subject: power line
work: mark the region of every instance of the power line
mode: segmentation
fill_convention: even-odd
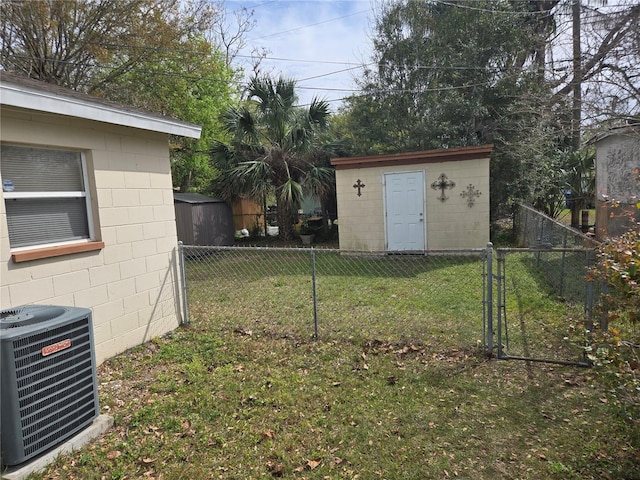
[[[342,16],[334,18],[311,24],[305,25],[291,29],[279,32],[274,33],[260,37],[248,40],[249,41],[255,41],[280,35],[297,31],[311,27],[333,22],[339,20],[357,15],[364,13],[368,13],[370,10],[364,10]]]
[[[487,81],[487,82],[455,86],[415,89],[404,89],[382,88],[374,89],[366,92],[361,89],[355,88],[314,87],[309,87],[297,85],[296,89],[301,90],[331,92],[350,92],[352,95],[340,97],[336,99],[324,100],[329,103],[341,102],[353,97],[364,97],[369,95],[384,94],[389,94],[394,95],[405,94],[417,95],[419,94],[463,90],[471,88],[486,86],[493,82]],[[182,78],[196,80],[214,80],[206,77],[180,74],[135,70],[131,73]],[[243,83],[236,81],[231,81],[231,83],[240,87]],[[116,68],[114,67],[100,66],[95,68]],[[299,107],[307,106],[311,104],[300,104]]]
[[[454,7],[462,9],[485,12],[497,14],[518,15],[549,15],[552,9],[547,10],[531,11],[503,10],[499,10],[480,8],[458,3],[453,3],[441,0],[433,0],[439,4]]]
[[[317,60],[298,59],[278,57],[270,57],[262,57],[266,60],[279,61],[283,61],[299,63],[317,63],[324,64],[347,65],[353,65],[354,62],[337,61]],[[253,59],[252,55],[236,55],[236,57],[241,58]]]
[[[482,3],[487,4],[486,0],[467,0],[463,3],[459,2],[440,0],[431,0],[435,3],[459,8],[492,13],[517,14],[545,14],[551,12],[555,7],[550,8],[552,9],[534,11],[526,10],[499,10],[486,8],[474,7],[466,4],[469,3]],[[609,8],[628,7],[633,6],[633,2],[619,3],[615,4],[607,2],[602,7]],[[587,6],[583,4],[582,8],[587,8]]]
[[[497,67],[492,68],[487,66],[464,66],[422,65],[418,64],[416,65],[406,65],[406,67],[415,70],[450,71],[473,71],[493,73],[499,73],[503,71],[501,68]],[[365,68],[373,66],[380,68],[389,67],[391,64],[383,63],[370,62],[365,64],[357,65],[346,68],[296,80],[296,82],[300,82]],[[208,78],[201,75],[190,75],[170,72],[137,70],[135,69],[130,72],[137,73],[145,73],[151,75],[158,75],[198,80]],[[79,63],[66,60],[10,54],[6,57],[43,62],[59,63],[74,66],[80,65]],[[547,61],[544,65],[550,65],[566,63],[571,63],[571,59]],[[96,64],[91,67],[101,69],[115,69],[118,67]],[[548,73],[561,72],[566,71],[566,67],[560,67],[549,70]],[[309,61],[288,59],[278,59],[281,60],[309,63],[313,63],[313,61]],[[335,62],[325,62],[331,64],[341,64],[350,65],[349,63]],[[326,63],[317,60],[315,63]]]
[[[276,0],[272,0],[272,1],[263,2],[263,3],[249,7],[250,8],[255,9],[253,8],[258,8],[264,6],[274,3],[276,3]]]
[[[310,80],[329,76],[345,72],[362,68],[365,68],[362,66],[355,66],[357,67],[352,67],[327,73],[305,78],[295,80],[298,82],[301,82]]]
[[[465,89],[480,86],[485,86],[488,82],[472,84],[458,86],[453,86],[419,89],[385,89],[384,91],[391,93],[409,93],[413,94],[422,93],[442,91],[447,91]],[[143,74],[154,76],[161,76],[190,79],[195,80],[211,80],[210,78],[202,76],[190,75],[176,73],[141,70],[131,70],[130,73]],[[301,90],[334,91],[347,92],[360,92],[362,89],[344,88],[318,87],[298,86],[295,87]],[[94,65],[93,68],[114,69],[117,67]],[[74,64],[74,62],[47,59],[51,61],[68,64]],[[13,57],[31,59],[33,57],[21,57],[13,54]],[[231,82],[235,84],[242,84],[239,82]]]
[[[399,94],[414,94],[460,90],[482,86],[486,86],[489,82],[480,83],[457,86],[451,86],[431,88],[413,89],[373,89],[373,93],[377,93],[381,92]],[[296,88],[304,90],[336,91],[347,92],[360,92],[363,90],[359,89],[337,88],[311,87],[297,86]],[[369,91],[364,94],[371,94]]]
[[[504,70],[500,67],[478,66],[434,65],[426,65],[414,64],[412,65],[403,65],[403,67],[413,70],[452,71],[473,71],[493,73],[499,73]],[[391,66],[391,64],[383,63],[370,62],[309,77],[295,80],[298,82],[305,81],[369,67],[385,68]],[[66,60],[11,54],[6,57],[32,61],[57,63],[75,66],[80,65],[80,63]],[[201,75],[190,75],[179,73],[156,71],[131,70],[136,73],[147,73],[150,75],[158,75],[178,77],[197,80],[207,78]],[[303,63],[322,63],[333,64],[352,65],[351,63],[343,62],[329,62],[306,60],[289,59],[279,58],[278,61],[287,61]],[[544,62],[547,66],[551,65],[568,64],[572,62],[572,59],[560,59]],[[549,73],[557,73],[566,71],[568,67],[559,67],[546,70]],[[93,68],[110,69],[114,69],[118,67],[97,64],[93,64]]]

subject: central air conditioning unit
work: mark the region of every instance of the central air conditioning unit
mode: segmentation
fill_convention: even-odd
[[[92,423],[99,413],[95,357],[91,311],[84,308],[52,306],[28,305],[0,311],[0,379],[1,383],[0,400],[0,459],[3,466],[17,465],[59,444]]]

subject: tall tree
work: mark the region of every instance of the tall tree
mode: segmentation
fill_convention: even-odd
[[[112,83],[108,91],[102,92],[113,100],[141,107],[156,112],[175,117],[200,125],[202,129],[201,138],[196,140],[179,137],[171,137],[173,185],[183,192],[206,190],[217,173],[207,153],[209,146],[214,138],[220,138],[224,130],[220,117],[232,102],[234,95],[235,74],[228,68],[223,54],[215,50],[210,43],[200,36],[193,36],[182,40],[176,49],[164,53],[162,59],[141,63],[137,69],[121,76]]]
[[[358,153],[378,153],[491,143],[495,145],[491,168],[493,219],[509,202],[538,199],[547,182],[548,165],[557,151],[571,151],[572,115],[572,94],[580,84],[584,88],[583,98],[577,97],[583,112],[581,120],[613,118],[627,120],[637,118],[640,111],[638,30],[640,6],[636,0],[624,0],[602,10],[582,4],[582,52],[579,72],[573,72],[571,53],[557,53],[571,51],[571,36],[564,33],[571,22],[571,0],[461,0],[453,2],[405,0],[381,1],[377,3],[373,40],[375,68],[367,69],[360,80],[361,93],[350,98],[341,114],[341,129],[346,131]]]
[[[602,129],[623,123],[640,121],[640,4],[635,0],[620,0],[616,2],[608,2],[604,0],[583,0],[575,3],[581,5],[580,14],[580,60],[578,69],[567,70],[562,58],[555,58],[549,65],[548,72],[555,85],[555,99],[570,94],[575,83],[581,84],[583,90],[580,96],[582,124],[592,130],[600,124]],[[556,15],[561,19],[562,11]]]
[[[7,0],[0,4],[1,27],[0,32],[2,66],[7,70],[23,73],[31,77],[89,93],[99,89],[103,91],[117,78],[138,68],[141,64],[162,58],[163,53],[175,48],[184,38],[206,31],[217,13],[205,0],[184,3],[179,0],[92,0]]]
[[[295,81],[286,78],[254,77],[247,86],[247,100],[243,106],[229,109],[223,119],[230,139],[229,143],[215,142],[213,146],[213,154],[222,172],[216,182],[217,192],[228,198],[240,194],[249,196],[260,202],[269,194],[276,196],[279,237],[284,240],[293,239],[293,216],[299,207],[304,193],[322,197],[334,182],[333,170],[322,164],[321,146],[317,141],[320,134],[328,129],[329,110],[328,103],[315,98],[307,108],[296,107]]]
[[[208,186],[215,173],[205,152],[212,138],[221,136],[220,115],[229,105],[233,97],[233,83],[236,77],[228,62],[232,57],[234,45],[250,27],[250,23],[238,23],[238,30],[226,29],[224,38],[217,38],[215,33],[225,21],[223,3],[204,0],[54,0],[8,0],[0,3],[0,65],[6,70],[22,73],[34,78],[202,125],[202,136],[199,141],[173,137],[171,142],[174,184],[182,190],[203,189]]]
[[[522,8],[523,2],[480,0],[455,3],[406,0],[380,3],[373,38],[376,69],[366,72],[361,82],[362,94],[349,98],[346,111],[353,141],[359,153],[369,153],[417,150],[494,143],[496,147],[492,163],[492,213],[512,199],[523,195],[529,189],[522,163],[540,152],[528,152],[521,158],[514,153],[525,152],[526,136],[535,134],[545,139],[562,140],[562,132],[558,132],[558,122],[544,107],[544,101],[552,92],[540,72],[541,45],[550,25],[542,22],[540,12]],[[537,143],[539,150],[548,149]]]

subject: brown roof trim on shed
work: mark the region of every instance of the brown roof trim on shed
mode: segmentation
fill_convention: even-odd
[[[493,144],[486,145],[432,150],[396,154],[376,155],[371,156],[349,157],[332,158],[330,162],[337,170],[389,166],[395,166],[445,162],[451,161],[469,160],[490,157],[493,148]]]

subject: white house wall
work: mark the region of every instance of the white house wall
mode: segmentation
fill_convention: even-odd
[[[370,251],[386,251],[383,174],[416,171],[425,171],[426,248],[430,250],[477,248],[485,247],[489,239],[489,201],[490,197],[489,184],[489,158],[480,159],[438,162],[425,164],[341,169],[336,171],[336,179],[340,248],[347,250]],[[445,190],[445,194],[448,198],[444,202],[439,200],[441,189],[433,190],[430,185],[437,180],[443,172],[447,177],[456,184],[454,188]],[[460,194],[473,184],[474,190],[480,192],[480,196],[475,198],[473,207],[469,207],[467,199]],[[358,180],[364,185],[359,196],[354,186]]]
[[[2,141],[8,143],[82,150],[86,155],[93,205],[96,240],[105,242],[102,250],[16,263],[11,258],[4,198],[0,202],[0,301],[2,309],[27,304],[48,304],[91,308],[93,315],[97,362],[176,328],[179,322],[179,310],[176,259],[177,240],[167,135],[159,133],[7,107],[2,108]]]

